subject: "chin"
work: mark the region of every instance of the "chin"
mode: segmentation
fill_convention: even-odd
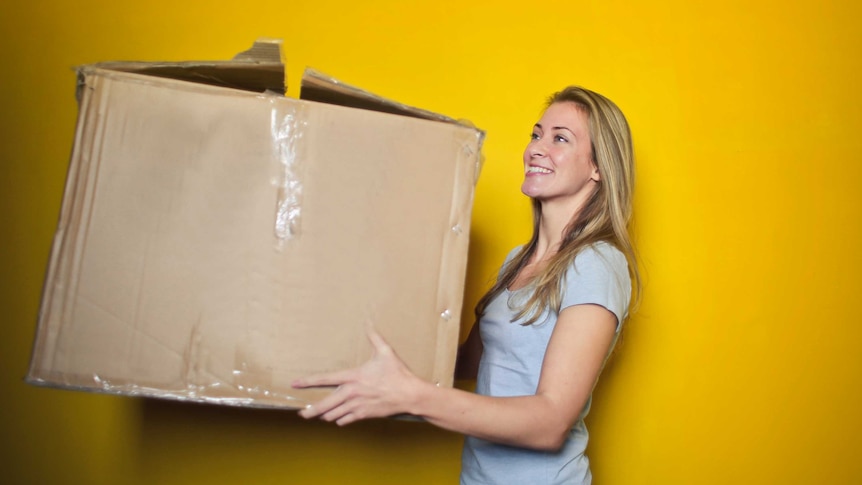
[[[537,198],[541,195],[541,191],[535,187],[534,187],[527,183],[523,183],[521,188],[521,192],[525,195],[532,198]]]

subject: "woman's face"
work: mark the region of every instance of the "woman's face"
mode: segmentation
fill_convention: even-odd
[[[586,114],[576,104],[569,102],[561,102],[550,105],[539,121],[534,125],[530,141],[523,154],[525,174],[521,192],[542,202],[561,201],[570,201],[579,205],[584,202],[595,189],[595,185],[600,179],[598,170],[592,161],[588,119]]]

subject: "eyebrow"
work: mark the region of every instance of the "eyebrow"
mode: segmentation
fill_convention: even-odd
[[[551,130],[564,130],[568,131],[574,136],[576,136],[573,130],[567,127],[563,126],[556,126],[551,128],[553,129]],[[537,123],[533,126],[538,128],[543,129],[542,125],[539,123]]]

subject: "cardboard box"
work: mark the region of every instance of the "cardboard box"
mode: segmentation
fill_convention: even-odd
[[[372,355],[365,329],[373,324],[418,376],[450,387],[459,332],[473,193],[480,166],[481,131],[445,117],[385,100],[311,71],[305,75],[302,100],[283,97],[284,74],[279,42],[263,42],[229,62],[93,64],[79,69],[79,117],[61,213],[48,268],[28,381],[39,385],[235,405],[296,408],[321,397],[324,391],[294,391],[289,383],[298,376],[356,366]]]

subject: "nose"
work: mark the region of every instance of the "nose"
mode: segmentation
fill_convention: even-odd
[[[531,158],[540,157],[546,153],[545,146],[542,139],[532,140],[527,149],[527,151]]]

